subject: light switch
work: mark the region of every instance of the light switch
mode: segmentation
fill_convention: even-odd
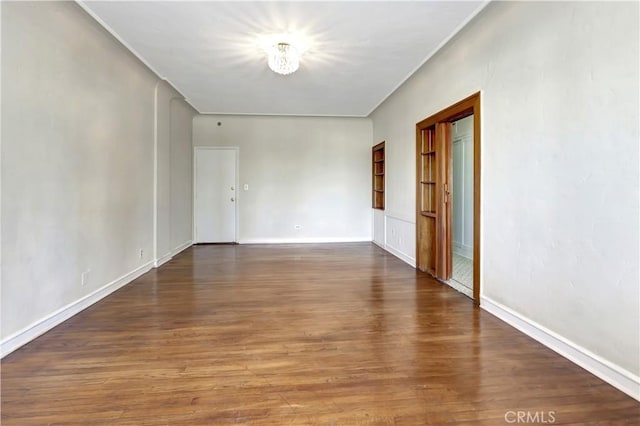
[[[249,190],[249,186],[248,184],[244,184],[244,190],[247,191]]]

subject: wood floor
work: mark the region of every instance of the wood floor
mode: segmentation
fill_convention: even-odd
[[[470,299],[422,274],[370,243],[349,244],[257,246],[200,246],[189,249],[166,265],[152,271],[2,360],[1,385],[2,425],[61,424],[160,425],[258,424],[291,425],[479,424],[496,425],[517,419],[518,410],[545,424],[640,424],[640,404],[472,304]]]

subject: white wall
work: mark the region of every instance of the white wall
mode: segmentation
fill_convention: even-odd
[[[3,355],[38,335],[149,269],[154,261],[154,93],[158,78],[73,2],[3,2],[2,7],[2,243],[3,260],[2,271],[1,334]],[[168,135],[168,114],[159,120],[158,135]],[[181,129],[191,128],[190,115],[179,111]],[[179,160],[180,176],[190,175],[191,165]],[[190,220],[190,204],[175,217]],[[169,169],[163,169],[160,183],[171,179]],[[181,152],[190,151],[190,141],[181,140]],[[170,206],[163,204],[159,211],[163,215]],[[182,130],[182,138],[189,138],[189,131]],[[89,270],[83,287],[81,276]],[[158,108],[168,111],[168,102]],[[164,223],[161,233],[171,225]]]
[[[205,115],[194,118],[194,146],[238,146],[240,153],[240,186],[238,196],[240,242],[330,241],[371,240],[371,156],[372,136],[371,121],[366,118],[283,117],[257,116],[217,116]],[[242,190],[244,183],[249,185],[249,191]],[[302,225],[300,230],[294,229],[294,225]]]
[[[415,242],[416,238],[415,227],[415,221],[401,217],[392,213],[385,212],[384,219],[385,241],[385,249],[403,260],[412,266],[416,266],[415,251]]]
[[[385,231],[384,210],[376,209],[372,209],[372,220],[373,224],[372,233],[372,240],[377,244],[384,247],[385,243]]]
[[[156,123],[157,127],[156,140],[154,148],[157,167],[155,171],[156,181],[155,195],[156,199],[155,233],[155,249],[154,256],[157,266],[167,261],[182,248],[190,245],[192,236],[191,226],[192,220],[192,150],[191,139],[193,118],[197,113],[172,86],[163,81],[158,81],[155,94],[156,104]]]
[[[193,211],[193,158],[192,139],[193,119],[197,112],[182,99],[175,99],[170,103],[171,143],[171,189],[170,193],[171,199],[171,248],[174,255],[182,249],[190,245],[192,241],[193,233],[192,229]]]
[[[155,162],[156,166],[155,172],[155,224],[154,228],[155,236],[155,249],[153,257],[160,264],[170,259],[172,253],[171,240],[171,126],[171,103],[176,99],[180,99],[180,94],[164,81],[158,81],[155,89],[156,109],[156,139],[154,149]]]
[[[636,382],[640,369],[639,260],[638,142],[639,138],[638,3],[495,2],[488,7],[390,97],[372,114],[375,141],[385,140],[387,156],[387,209],[407,218],[413,218],[415,201],[415,123],[478,91],[482,91],[482,231],[481,274],[483,302],[501,306],[600,363]]]

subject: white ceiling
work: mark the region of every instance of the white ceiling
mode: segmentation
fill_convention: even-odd
[[[343,2],[241,2],[85,1],[80,4],[160,76],[167,79],[200,113],[343,116],[366,116],[477,13],[486,5],[485,1]],[[288,76],[277,75],[267,68],[266,55],[259,45],[259,36],[292,32],[304,35],[310,43],[297,72]]]

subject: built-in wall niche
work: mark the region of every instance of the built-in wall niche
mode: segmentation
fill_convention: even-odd
[[[385,143],[384,141],[372,147],[372,208],[377,209],[384,210],[385,206],[385,193],[384,195],[385,187]]]

